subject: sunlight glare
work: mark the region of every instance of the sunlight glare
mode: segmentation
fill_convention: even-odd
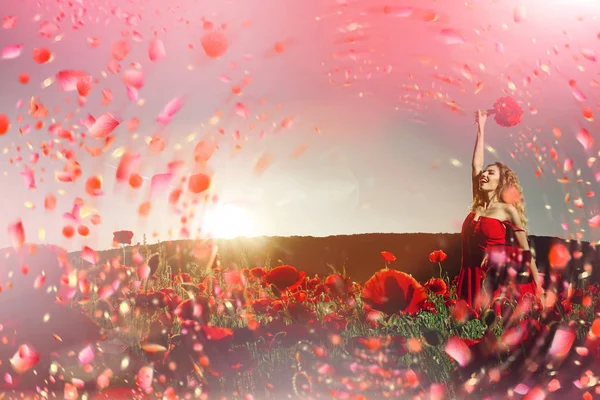
[[[244,236],[251,236],[255,235],[254,224],[248,213],[241,207],[232,203],[218,204],[205,210],[202,221],[201,230],[202,234],[213,238],[228,239]]]

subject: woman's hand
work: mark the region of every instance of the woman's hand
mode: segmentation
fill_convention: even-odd
[[[475,122],[478,126],[479,130],[483,130],[484,127],[487,119],[487,112],[488,111],[479,109],[475,113]]]

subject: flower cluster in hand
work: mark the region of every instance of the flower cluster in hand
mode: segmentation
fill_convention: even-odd
[[[501,126],[506,127],[511,127],[516,125],[520,123],[522,118],[523,110],[517,102],[510,96],[500,97],[502,98],[497,99],[493,107],[495,114],[494,118],[497,123]]]
[[[134,235],[135,234],[131,231],[125,230],[120,230],[122,231],[117,231],[113,232],[113,243],[122,244],[131,244],[131,241]]]

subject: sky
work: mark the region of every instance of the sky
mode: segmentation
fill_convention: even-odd
[[[113,230],[132,230],[138,243],[146,233],[149,242],[209,235],[221,237],[310,235],[317,236],[381,232],[458,232],[471,202],[470,164],[476,132],[472,114],[477,108],[489,109],[500,96],[512,96],[525,110],[521,124],[507,129],[487,120],[485,163],[501,160],[516,171],[523,187],[531,234],[597,241],[600,229],[587,222],[598,214],[596,172],[600,170],[597,144],[581,138],[597,139],[598,95],[597,61],[600,39],[597,21],[600,5],[587,0],[459,1],[282,0],[195,1],[0,1],[0,80],[0,113],[10,120],[10,129],[0,137],[1,247],[19,244],[11,227],[21,221],[27,242],[56,244],[70,250],[110,248]],[[142,176],[141,188],[116,179],[116,171],[125,153],[139,155],[129,172]],[[210,177],[210,189],[192,194],[185,179],[198,173]],[[57,179],[69,158],[79,163],[82,174],[69,183]],[[119,123],[113,131],[95,131],[89,122],[111,114]],[[210,36],[227,40],[226,49],[217,57],[211,57],[211,45],[203,45]],[[205,163],[195,160],[195,150],[201,141],[214,150]],[[48,116],[31,115],[31,100],[48,109]],[[101,178],[101,191],[86,191],[87,180]],[[182,107],[163,119],[165,106],[173,100]],[[160,42],[165,52],[151,61],[149,49]],[[117,41],[125,42],[128,52],[113,52]],[[44,50],[53,54],[49,62],[37,63]],[[44,207],[48,196],[57,198],[55,209]],[[139,207],[148,201],[150,212],[140,216]],[[71,238],[63,234],[66,225],[76,230]],[[169,201],[172,192],[181,189],[178,201]],[[170,178],[151,184],[154,176]],[[81,208],[71,215],[77,198]],[[29,77],[27,85],[20,80],[21,73]],[[85,94],[85,82],[92,88]]]

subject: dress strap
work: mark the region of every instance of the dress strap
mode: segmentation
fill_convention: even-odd
[[[525,230],[514,225],[507,221],[503,221],[502,223],[507,225],[515,232],[525,232]]]

